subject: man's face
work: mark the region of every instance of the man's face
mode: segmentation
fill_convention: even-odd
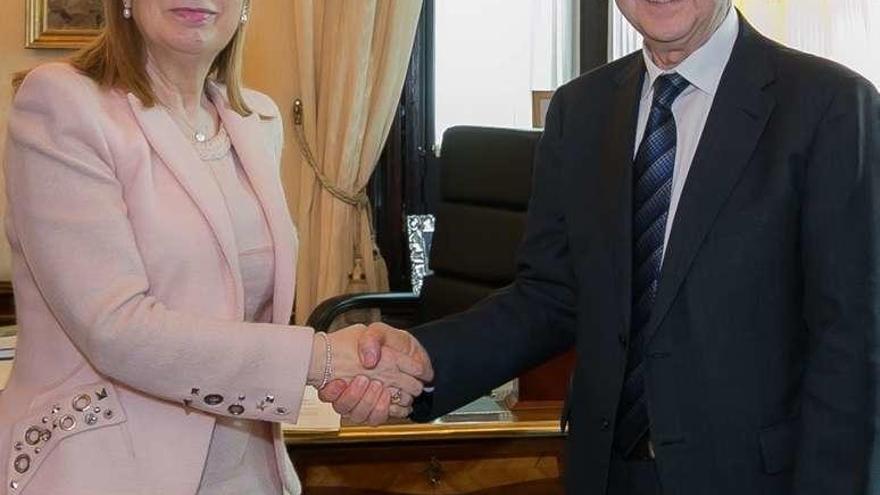
[[[729,8],[731,0],[616,0],[619,9],[634,27],[644,36],[646,44],[651,48],[677,49],[691,51],[707,39]]]

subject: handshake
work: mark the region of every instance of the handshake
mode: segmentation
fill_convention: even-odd
[[[319,398],[325,402],[332,403],[335,410],[353,423],[376,425],[384,424],[391,418],[405,418],[411,413],[413,400],[424,391],[425,384],[432,382],[434,373],[429,356],[419,342],[408,332],[396,329],[384,323],[373,323],[369,327],[356,324],[314,339],[308,384],[319,388]]]

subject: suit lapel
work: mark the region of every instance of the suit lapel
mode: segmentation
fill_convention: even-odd
[[[759,42],[757,33],[740,17],[741,26],[740,33],[712,106],[681,197],[666,251],[659,287],[652,314],[646,328],[646,341],[650,341],[668,311],[680,288],[704,239],[749,161],[773,109],[775,100],[762,90],[773,80],[774,72],[771,62],[767,60]]]
[[[129,93],[128,100],[135,116],[149,143],[173,174],[202,213],[213,232],[230,269],[235,286],[236,314],[242,316],[244,309],[243,288],[239,264],[237,247],[233,228],[226,205],[226,201],[208,167],[200,158],[194,148],[165,109],[158,105],[148,108],[143,106],[137,97]]]
[[[228,133],[242,165],[264,213],[273,241],[275,260],[275,268],[273,304],[273,323],[288,324],[293,306],[295,279],[295,235],[289,216],[277,166],[280,159],[267,150],[273,145],[269,141],[269,126],[262,122],[257,112],[244,118],[228,106],[224,90],[212,82],[208,87],[212,99],[215,103],[221,119]]]
[[[635,54],[632,61],[617,75],[610,102],[611,118],[603,132],[599,154],[599,176],[596,183],[601,185],[598,206],[602,210],[600,217],[603,224],[602,231],[606,233],[610,257],[615,271],[613,279],[616,285],[616,300],[621,301],[620,314],[623,326],[628,332],[631,309],[632,231],[632,169],[635,135],[644,70],[644,62],[641,54]]]

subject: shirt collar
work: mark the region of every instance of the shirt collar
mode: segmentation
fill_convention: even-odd
[[[739,20],[735,9],[731,7],[722,23],[705,43],[674,68],[670,70],[663,70],[654,63],[648,51],[643,48],[643,55],[647,71],[647,79],[643,98],[649,95],[657,78],[661,75],[675,72],[686,78],[692,86],[710,96],[714,96],[720,83],[722,75],[732,53],[739,32]]]

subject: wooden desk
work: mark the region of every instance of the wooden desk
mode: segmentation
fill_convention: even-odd
[[[296,434],[285,432],[288,449],[304,484],[304,495],[437,495],[458,494],[481,495],[545,495],[564,494],[560,479],[564,435],[559,430],[559,406],[555,406],[514,411],[485,421],[441,421],[429,424],[403,423],[376,428],[344,426],[340,432],[320,434]]]

